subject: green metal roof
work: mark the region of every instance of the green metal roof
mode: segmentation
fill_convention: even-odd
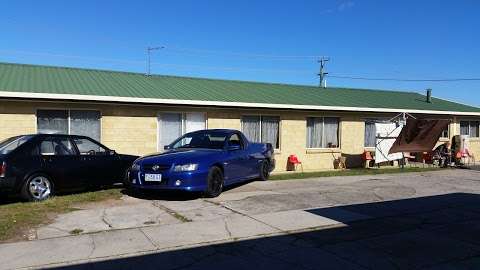
[[[292,85],[197,78],[155,75],[147,76],[137,73],[74,68],[45,66],[5,63],[0,63],[0,93],[5,92],[56,94],[140,98],[175,100],[184,100],[268,104],[282,104],[339,107],[374,108],[399,109],[480,113],[480,108],[434,98],[431,103],[427,103],[424,95],[418,93],[377,90],[338,88],[321,88],[313,86]]]

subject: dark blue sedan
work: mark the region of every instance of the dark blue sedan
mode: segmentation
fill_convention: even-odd
[[[273,156],[273,149],[271,144],[255,143],[249,142],[239,130],[213,129],[192,132],[184,135],[165,147],[166,152],[141,157],[134,162],[128,175],[128,186],[133,189],[176,190],[203,192],[206,197],[217,197],[225,186],[256,178],[263,180],[268,179],[270,172],[274,169],[275,163]]]

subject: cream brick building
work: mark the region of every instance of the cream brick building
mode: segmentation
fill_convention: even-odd
[[[407,112],[418,117],[450,119],[451,123],[442,140],[448,140],[456,134],[470,134],[470,148],[475,155],[480,156],[480,141],[479,134],[480,108],[473,107],[436,98],[427,103],[425,96],[418,93],[352,89],[330,88],[325,89],[316,87],[160,76],[148,76],[132,73],[12,64],[0,64],[0,139],[17,135],[49,131],[87,135],[99,140],[104,144],[120,153],[142,155],[162,150],[165,143],[183,133],[200,128],[228,128],[242,130],[253,140],[271,142],[276,148],[277,171],[286,171],[288,155],[296,154],[302,162],[305,170],[321,170],[333,168],[335,157],[346,156],[348,165],[352,167],[361,165],[361,154],[372,147],[366,143],[366,124],[371,119],[387,119],[403,112]]]

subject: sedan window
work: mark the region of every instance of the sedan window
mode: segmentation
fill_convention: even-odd
[[[0,143],[0,154],[7,154],[14,150],[21,145],[33,137],[31,135],[27,135],[25,136],[18,136],[10,138],[7,139],[1,142]]]
[[[74,148],[72,144],[69,139],[63,138],[48,138],[41,142],[40,147],[40,154],[43,155],[54,155],[61,156],[70,155],[74,155],[76,154]]]
[[[75,138],[74,141],[81,155],[104,155],[107,153],[107,149],[96,143],[88,139],[84,138]]]

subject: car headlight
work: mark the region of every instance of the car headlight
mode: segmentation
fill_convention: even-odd
[[[140,170],[140,166],[141,167],[139,164],[135,163],[133,165],[132,163],[131,170],[135,170],[136,171]]]
[[[198,166],[198,164],[185,164],[183,165],[178,165],[174,166],[174,171],[177,172],[193,171],[197,170]]]

